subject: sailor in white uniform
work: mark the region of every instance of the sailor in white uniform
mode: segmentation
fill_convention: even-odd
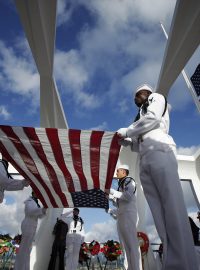
[[[11,175],[9,174],[8,169],[9,164],[7,160],[3,159],[1,160],[0,161],[0,203],[2,203],[4,198],[4,192],[5,190],[9,191],[13,191],[22,190],[25,188],[23,187],[28,187],[30,183],[29,181],[24,179],[25,180],[18,180],[12,179]]]
[[[84,241],[84,232],[83,223],[84,223],[82,219],[79,215],[79,209],[77,208],[72,209],[74,210],[70,210],[64,214],[61,215],[61,220],[68,224],[68,232],[66,237],[66,241],[65,262],[65,270],[76,270],[78,266],[79,258],[79,254],[81,245]]]
[[[176,146],[174,141],[168,133],[169,129],[169,116],[167,102],[164,96],[157,93],[153,93],[153,89],[149,86],[145,84],[138,88],[135,95],[135,103],[139,108],[139,112],[133,124],[126,128],[122,128],[118,130],[118,134],[121,138],[120,143],[125,146],[130,143],[133,150],[135,145],[139,146],[140,160],[140,178],[143,188],[145,196],[151,209],[157,230],[163,244],[163,270],[197,270],[198,268],[191,231],[188,220],[187,212],[185,206],[178,173],[176,154]]]
[[[32,192],[32,196],[27,199],[24,203],[25,203],[25,217],[21,225],[22,236],[22,240],[20,244],[19,251],[17,254],[15,263],[14,270],[29,270],[30,268],[30,256],[32,245],[35,235],[39,218],[41,218],[45,215],[46,211],[46,209],[45,208],[41,208],[38,202],[38,200],[34,192]]]
[[[111,215],[117,219],[117,228],[119,236],[120,241],[122,245],[125,250],[128,267],[126,267],[126,259],[125,264],[126,269],[131,270],[142,270],[141,257],[138,239],[137,236],[137,225],[138,217],[136,199],[136,184],[133,178],[129,177],[129,169],[128,165],[119,165],[117,169],[117,173],[116,174],[119,181],[118,190],[110,189],[110,193],[109,198],[115,202],[116,202],[117,209],[113,209],[108,211]]]

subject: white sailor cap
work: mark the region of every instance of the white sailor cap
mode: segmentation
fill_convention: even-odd
[[[137,88],[135,92],[135,94],[142,90],[147,90],[151,92],[152,94],[154,91],[154,90],[150,85],[146,84],[143,84],[138,87]]]
[[[129,171],[129,166],[125,164],[121,164],[123,165],[118,165],[117,169],[124,169]]]

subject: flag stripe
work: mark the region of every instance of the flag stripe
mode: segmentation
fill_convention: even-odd
[[[81,187],[80,185],[79,178],[74,168],[72,157],[70,144],[68,134],[68,130],[59,129],[58,131],[59,137],[60,142],[62,146],[61,148],[65,163],[69,172],[71,175],[73,180],[73,184],[75,189],[75,191],[81,191]]]
[[[107,174],[105,186],[105,189],[109,189],[111,185],[115,169],[117,161],[119,156],[120,146],[118,143],[118,136],[116,132],[114,136],[113,136],[110,148],[109,158],[108,162],[108,166],[109,170],[107,170]]]
[[[25,160],[27,164],[30,163],[32,163],[32,167],[30,167],[30,171],[31,169],[33,173],[38,172],[39,175],[43,182],[42,183],[45,189],[46,189],[47,186],[50,193],[48,195],[46,192],[46,196],[48,196],[50,194],[52,194],[52,196],[55,200],[57,206],[59,207],[62,203],[59,197],[56,193],[51,183],[48,178],[48,175],[46,171],[45,166],[41,160],[40,159],[37,152],[36,152],[30,141],[29,137],[27,136],[29,128],[26,128],[27,132],[25,134],[25,128],[16,128],[14,127],[13,129],[18,137],[19,137],[24,146],[30,155],[31,160],[32,159],[29,163],[29,160]],[[32,143],[34,143],[38,144],[38,142],[36,141],[32,141]]]
[[[62,203],[61,205],[58,206],[62,207],[62,204],[64,205],[68,205],[66,198],[62,191],[60,187],[59,180],[58,182],[57,176],[52,165],[48,162],[48,160],[44,151],[41,143],[38,137],[34,128],[28,128],[30,129],[25,129],[25,132],[29,139],[32,146],[38,154],[39,157],[43,163],[50,181],[55,191],[60,198]],[[36,144],[32,142],[37,141],[38,143]]]
[[[23,177],[31,182],[31,186],[34,190],[36,194],[40,199],[44,207],[47,208],[48,206],[48,205],[42,195],[40,191],[33,181],[31,181],[31,180],[25,172],[20,168],[12,157],[8,152],[7,150],[2,143],[1,141],[0,143],[0,147],[4,157],[5,158],[8,160],[12,161],[13,166],[16,168],[16,169]]]
[[[63,156],[57,129],[51,129],[47,128],[46,130],[46,134],[50,144],[53,152],[52,155],[52,161],[51,163],[55,170],[57,174],[57,177],[59,181],[62,191],[65,195],[67,199],[68,205],[64,206],[67,207],[73,206],[73,200],[72,202],[71,192],[75,192],[75,188],[74,187],[72,178],[66,166],[65,165],[64,158]]]
[[[75,192],[75,190],[72,177],[65,164],[61,146],[58,135],[58,130],[56,129],[51,129],[53,130],[47,129],[46,132],[47,132],[47,136],[51,145],[56,161],[61,170],[62,171],[65,178],[65,181],[68,188],[69,192]]]
[[[72,130],[70,129],[68,133],[69,135],[69,139],[71,150],[72,157],[74,168],[79,178],[80,183],[82,191],[83,190],[88,190],[87,181],[83,172],[82,161],[81,154],[80,137],[81,131],[79,130]]]
[[[105,187],[105,183],[107,175],[108,165],[109,154],[111,142],[112,137],[109,132],[105,133],[104,134],[101,141],[100,156],[99,174],[100,188],[100,189],[104,191]]]
[[[20,154],[23,161],[30,172],[34,175],[36,179],[39,178],[41,182],[41,183],[45,190],[48,196],[52,196],[49,198],[54,207],[59,207],[61,204],[60,198],[57,196],[55,196],[55,192],[50,182],[44,179],[48,179],[44,165],[41,161],[41,159],[39,163],[39,157],[37,152],[32,145],[33,141],[31,143],[28,135],[30,132],[31,128],[25,128],[27,129],[21,128],[13,127],[13,130],[15,134],[19,139],[21,144],[23,145],[23,149],[21,149],[21,146],[17,149]]]
[[[45,189],[48,188],[48,194],[47,192],[48,197],[49,195],[54,199],[57,206],[59,208],[62,204],[60,197],[57,194],[49,178],[46,170],[45,165],[41,159],[40,160],[39,154],[35,148],[33,146],[34,144],[39,145],[41,144],[40,141],[35,140],[31,138],[30,137],[30,133],[32,128],[13,128],[18,137],[22,139],[21,140],[29,154],[31,160],[28,160],[29,156],[23,161],[27,164],[31,163],[33,165],[29,168],[31,169],[33,174],[37,172],[35,175],[37,179],[37,175],[38,173],[39,179],[42,179],[42,183]],[[51,200],[50,196],[49,199]]]
[[[90,143],[91,135],[92,131],[91,130],[87,131],[86,130],[82,130],[80,134],[80,138],[81,154],[82,163],[83,173],[85,177],[87,180],[87,189],[94,189],[94,184],[93,179],[91,174],[90,163],[91,158],[90,153]]]
[[[18,137],[14,132],[12,128],[8,126],[4,126],[0,128],[3,130],[3,131],[8,137],[15,147],[24,163],[29,171],[38,179],[39,179],[41,184],[44,188],[49,197],[50,200],[53,207],[58,207],[54,199],[54,198],[49,190],[49,189],[46,184],[41,177],[35,165],[35,164],[26,148],[24,146],[21,141]],[[16,127],[15,129],[17,129]],[[34,167],[34,171],[33,169]],[[39,199],[41,199],[40,197]]]
[[[90,161],[91,173],[93,180],[94,184],[94,188],[100,188],[99,178],[99,174],[100,156],[100,147],[102,139],[104,132],[102,131],[92,131],[90,142]]]
[[[37,187],[41,192],[48,206],[52,207],[52,205],[50,201],[49,202],[49,198],[46,194],[46,192],[42,185],[34,175],[28,170],[27,169],[26,165],[22,159],[20,155],[12,142],[0,128],[0,135],[3,139],[2,138],[2,143],[6,149],[6,150],[15,162],[16,162],[17,166],[20,166],[20,169],[25,172],[21,175],[24,176],[26,179],[26,174],[29,178],[29,180],[31,179],[32,181]],[[2,149],[2,155],[4,149]],[[12,160],[9,161],[12,162]]]
[[[47,131],[48,130],[51,132],[57,129],[48,129],[49,128],[45,129],[46,132],[41,132],[40,129],[35,129],[37,134],[38,138],[39,139],[46,157],[48,157],[48,161],[51,166],[53,169],[56,176],[56,179],[60,188],[60,189],[62,192],[62,196],[66,198],[65,199],[67,203],[64,204],[65,207],[69,207],[69,203],[73,202],[72,201],[72,199],[67,187],[65,180],[65,179],[62,172],[58,166],[58,165],[55,159],[51,145],[51,144],[47,136]],[[56,192],[56,194],[59,199],[59,202],[62,206],[63,204],[60,200],[59,193],[58,195]],[[48,179],[48,175],[47,178],[45,179]]]

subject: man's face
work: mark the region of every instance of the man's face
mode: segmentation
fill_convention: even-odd
[[[126,170],[122,169],[119,168],[119,170],[118,168],[116,174],[118,179],[124,178],[126,175]]]
[[[75,209],[74,211],[73,209],[73,214],[74,216],[78,216],[79,215],[79,211]]]
[[[150,91],[143,89],[145,90],[141,90],[135,94],[135,96],[134,100],[137,107],[141,107],[143,103],[147,100],[148,96],[152,93]]]

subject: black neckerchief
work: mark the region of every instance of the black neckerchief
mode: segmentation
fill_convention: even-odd
[[[74,215],[73,217],[74,223],[74,228],[76,228],[78,220],[79,220],[79,217]]]
[[[80,232],[82,230],[82,226],[84,222],[83,221],[81,217],[77,216],[73,216],[74,224],[74,228],[76,228],[78,220],[81,224],[81,227]]]
[[[131,181],[135,181],[134,182],[136,181],[131,177],[127,176],[123,178],[121,179],[123,180],[119,181],[118,186],[118,192],[121,186],[123,190],[124,188],[124,186],[123,186],[127,178],[130,180],[125,184],[125,186],[128,185]],[[136,186],[135,184],[135,189],[133,193],[137,192],[136,191]]]
[[[32,196],[31,198],[35,201],[39,209],[40,208],[41,208],[40,204],[38,203],[38,199]]]
[[[134,122],[138,121],[140,118],[140,107],[139,110],[134,120]]]
[[[126,175],[124,178],[120,179],[120,181],[118,183],[118,190],[117,188],[118,192],[121,187],[122,187],[123,190],[123,185],[127,177]]]

